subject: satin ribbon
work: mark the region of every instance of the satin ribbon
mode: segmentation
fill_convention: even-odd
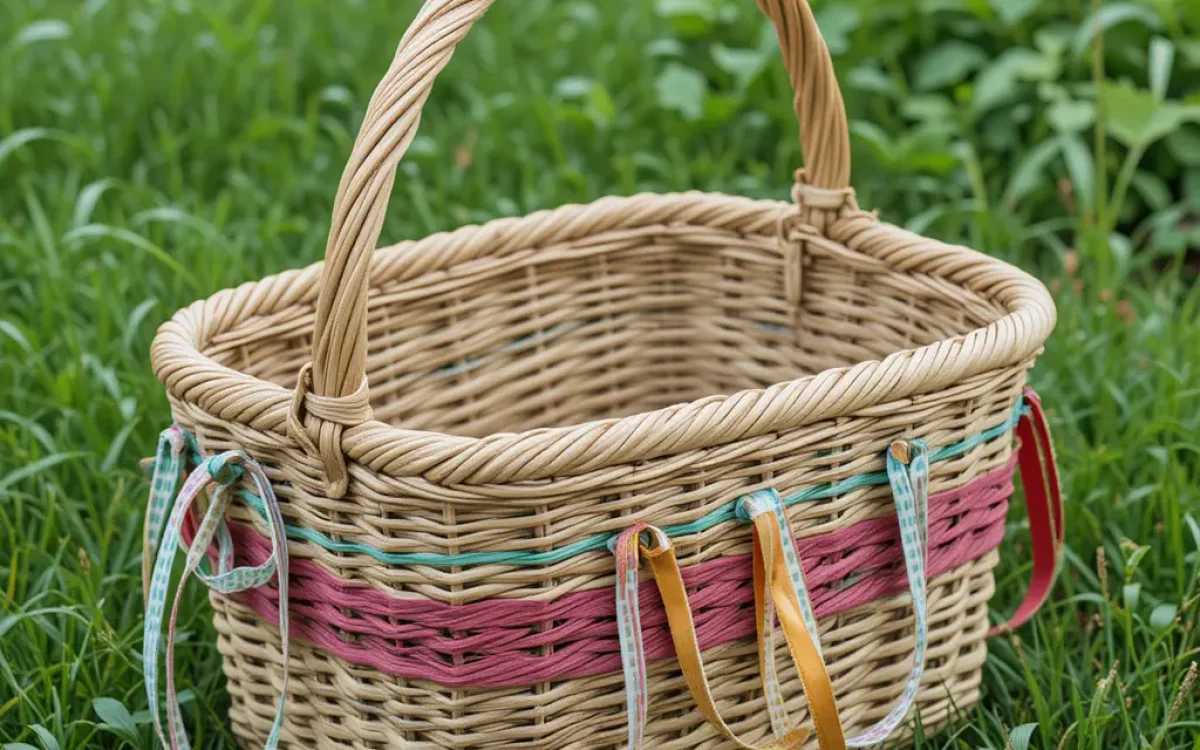
[[[1049,594],[1057,575],[1058,558],[1064,543],[1064,519],[1063,502],[1049,426],[1040,398],[1033,389],[1026,387],[1024,393],[1026,409],[1017,427],[1016,434],[1019,441],[1018,460],[1024,493],[1032,543],[1033,568],[1028,589],[1017,609],[1008,621],[992,627],[988,635],[993,636],[1009,632],[1027,622],[1043,605]]]
[[[887,471],[893,495],[908,583],[913,602],[914,620],[914,643],[912,666],[898,702],[884,717],[863,733],[846,738],[846,746],[855,748],[870,747],[885,741],[902,723],[916,699],[925,667],[925,656],[928,638],[927,581],[926,569],[928,544],[928,448],[923,440],[893,443],[887,454]],[[784,548],[784,557],[792,583],[796,590],[804,619],[810,633],[819,635],[794,537],[791,532],[781,498],[775,490],[761,490],[743,498],[742,504],[745,514],[753,519],[768,513],[777,522],[781,538],[791,541]],[[774,646],[774,615],[768,599],[768,608],[759,622],[760,641],[764,646],[760,653],[760,668],[769,673],[767,700],[772,726],[778,737],[790,724],[781,697],[771,695],[780,689],[775,673]],[[815,646],[820,653],[819,636]]]
[[[618,560],[618,613],[630,716],[628,736],[630,750],[641,747],[648,700],[645,661],[637,615],[637,572],[641,559],[648,560],[660,592],[681,669],[693,698],[710,724],[736,747],[746,750],[791,750],[800,746],[812,733],[805,727],[795,727],[763,744],[753,745],[741,740],[721,718],[707,680],[686,591],[670,539],[657,527],[639,523],[620,534],[613,548]],[[836,706],[824,664],[805,625],[783,560],[782,545],[774,520],[762,519],[755,526],[755,551],[757,602],[761,618],[765,590],[776,598],[782,626],[806,692],[822,750],[844,749]]]
[[[795,542],[781,497],[774,489],[758,491],[740,499],[737,516],[754,524],[754,582],[756,629],[758,633],[760,672],[774,740],[763,747],[796,747],[810,732],[792,724],[786,709],[775,662],[775,623],[778,619],[802,683],[821,750],[872,746],[885,740],[901,724],[915,701],[923,675],[928,634],[926,563],[928,540],[928,449],[922,440],[894,443],[887,456],[887,470],[894,497],[906,569],[913,601],[915,640],[912,668],[896,707],[864,733],[845,739],[819,642],[818,629]],[[670,539],[658,528],[639,523],[620,534],[613,550],[617,560],[617,613],[627,691],[629,748],[640,748],[647,714],[648,690],[637,593],[637,570],[642,555],[649,560],[663,600],[680,664],[694,699],[713,726],[738,747],[751,747],[732,734],[716,712],[704,671],[686,595]]]
[[[289,648],[287,602],[288,558],[283,521],[271,484],[259,464],[242,451],[229,451],[204,459],[188,477],[172,504],[171,497],[181,469],[181,449],[173,428],[165,431],[160,442],[160,460],[156,465],[146,523],[144,556],[155,554],[155,562],[148,581],[144,581],[146,608],[143,637],[144,677],[152,721],[161,744],[174,750],[191,750],[182,719],[174,677],[174,648],[180,595],[193,573],[217,593],[228,594],[264,585],[273,577],[278,578],[283,671],[279,703],[265,749],[272,750],[277,746],[284,713],[287,692]],[[234,486],[242,476],[248,476],[268,508],[267,523],[273,550],[268,560],[257,566],[233,567],[234,553],[224,514],[231,498],[237,494]],[[158,655],[174,557],[181,544],[182,527],[194,502],[207,489],[211,489],[208,506],[186,551],[185,567],[173,598],[166,642],[166,699],[167,731],[163,731],[158,702]],[[218,550],[217,573],[209,574],[200,567],[215,536]],[[174,477],[169,473],[174,464]]]

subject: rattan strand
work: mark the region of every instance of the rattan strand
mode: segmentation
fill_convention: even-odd
[[[622,686],[620,674],[566,681],[533,689],[447,689],[431,683],[399,680],[363,667],[351,666],[303,644],[294,644],[291,664],[295,709],[290,711],[281,746],[332,750],[378,748],[498,748],[519,746],[544,750],[615,750],[623,746],[625,735]],[[930,581],[930,617],[929,664],[919,700],[923,727],[930,732],[977,699],[985,650],[987,603],[994,591],[991,572],[998,556],[993,553]],[[821,622],[821,636],[847,731],[861,730],[885,714],[900,694],[912,644],[908,597],[897,596]],[[212,597],[233,707],[234,730],[249,748],[260,745],[272,721],[279,668],[278,631],[262,622],[254,612],[230,600]],[[753,640],[706,650],[705,662],[724,715],[743,737],[765,739],[769,733]],[[651,701],[647,745],[672,750],[725,747],[695,709],[676,666],[669,660],[650,664]],[[779,664],[789,706],[800,720],[805,716],[800,688],[793,668],[782,657]]]
[[[177,421],[197,436],[205,452],[241,447],[266,466],[289,522],[393,552],[541,551],[643,519],[658,525],[689,522],[759,486],[788,491],[883,468],[883,449],[895,438],[922,437],[935,446],[959,442],[1007,419],[1030,367],[1054,324],[1054,305],[1041,283],[996,259],[900,230],[857,208],[849,184],[848,128],[831,62],[805,1],[758,0],[776,26],[793,87],[807,164],[793,204],[702,193],[613,197],[456,230],[374,251],[397,163],[412,138],[434,78],[490,0],[429,0],[404,39],[370,106],[338,192],[326,262],[226,290],[181,311],[160,329],[151,354]],[[621,744],[626,718],[619,674],[501,690],[457,690],[391,678],[297,644],[285,737],[293,748],[608,748]],[[544,600],[612,583],[612,557],[592,552],[548,566],[386,567],[369,558],[294,542],[288,548],[343,579],[364,582],[390,594],[461,604],[493,596]],[[918,706],[927,727],[977,699],[995,554],[991,552],[931,582],[930,659]],[[911,617],[903,596],[828,618],[821,636],[848,731],[886,714],[901,688],[911,642]],[[251,612],[214,596],[236,732],[250,748],[266,736],[279,677],[279,635]],[[721,746],[699,719],[673,664],[653,664],[649,739],[664,750]],[[766,735],[752,643],[717,646],[707,655],[712,683],[746,738]],[[895,512],[886,487],[866,487],[789,509],[793,529],[804,537]],[[933,467],[932,492],[961,486],[1011,458],[1013,440],[1005,435]],[[749,551],[749,530],[729,522],[677,541],[684,566]],[[312,394],[293,392],[312,362]],[[235,520],[253,523],[254,515],[239,507]]]

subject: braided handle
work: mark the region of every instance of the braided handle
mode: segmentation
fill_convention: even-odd
[[[366,317],[370,257],[378,240],[398,163],[417,132],[422,110],[437,76],[449,61],[458,43],[495,0],[427,0],[400,42],[395,58],[373,95],[337,192],[327,247],[322,286],[317,302],[310,387],[317,398],[353,401],[342,413],[362,415],[366,401],[365,374],[367,340]],[[795,95],[794,106],[799,119],[802,145],[809,162],[806,168],[807,183],[822,188],[836,189],[849,187],[849,139],[844,107],[829,54],[806,0],[758,0],[759,8],[774,22]],[[358,422],[330,420],[326,415],[309,413],[304,421],[302,443],[319,451],[329,474],[329,495],[336,498],[345,493],[345,470],[341,447],[342,428]]]

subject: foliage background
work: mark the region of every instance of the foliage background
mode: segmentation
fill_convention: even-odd
[[[224,287],[319,259],[332,196],[366,102],[416,4],[411,0],[7,0],[0,5],[0,741],[7,748],[152,747],[141,683],[140,521],[145,488],[135,467],[169,417],[161,389],[149,371],[147,348],[157,324],[185,303]],[[815,4],[841,78],[853,126],[854,178],[861,203],[916,231],[990,251],[1039,275],[1057,296],[1060,325],[1033,377],[1051,407],[1068,499],[1068,552],[1053,604],[1015,639],[992,642],[981,706],[952,729],[917,738],[917,747],[1200,747],[1200,713],[1188,691],[1195,678],[1200,472],[1200,4],[1183,0],[1102,3],[1076,0],[826,0]],[[785,76],[769,28],[750,0],[525,0],[497,3],[442,76],[396,184],[385,242],[605,194],[697,188],[782,198],[801,159]],[[188,592],[179,676],[198,747],[228,747],[227,704],[203,591]],[[1020,523],[1014,520],[998,582],[997,611],[1013,606],[1028,566]]]

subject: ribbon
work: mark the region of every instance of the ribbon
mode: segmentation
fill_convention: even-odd
[[[858,748],[876,745],[887,739],[902,722],[916,699],[925,667],[925,655],[928,637],[927,584],[926,568],[928,544],[928,449],[924,441],[894,442],[887,455],[887,471],[894,499],[907,578],[912,598],[915,621],[913,663],[899,701],[888,714],[863,733],[846,739],[846,746]],[[791,532],[781,498],[774,489],[758,491],[742,499],[740,511],[753,520],[766,514],[775,519],[781,539],[791,540],[784,547],[784,559],[791,582],[797,593],[802,616],[820,654],[819,635],[794,536]],[[759,624],[760,640],[764,646],[760,653],[760,666],[768,677],[765,683],[766,699],[773,729],[778,737],[786,732],[789,722],[776,675],[774,652],[774,607],[769,597]]]
[[[229,451],[204,459],[188,477],[172,505],[171,499],[180,469],[178,444],[174,426],[163,433],[158,456],[167,458],[156,466],[145,531],[147,557],[155,550],[156,559],[149,580],[145,582],[146,608],[143,637],[144,677],[152,721],[161,744],[174,750],[191,750],[175,689],[174,648],[180,595],[193,573],[217,593],[228,594],[264,585],[277,575],[279,591],[279,627],[281,632],[283,671],[279,702],[265,750],[276,748],[283,719],[287,693],[289,649],[287,602],[288,560],[283,521],[271,484],[260,465],[242,451]],[[268,508],[267,523],[272,543],[271,558],[257,566],[233,567],[234,552],[224,515],[231,497],[237,494],[233,486],[247,474]],[[182,526],[197,496],[211,487],[210,502],[186,551],[185,567],[173,599],[166,642],[166,696],[167,732],[163,730],[158,703],[158,654],[175,552],[181,545]],[[218,549],[217,573],[210,574],[199,568],[215,536]]]
[[[619,535],[613,548],[617,561],[617,615],[626,685],[629,749],[636,750],[643,740],[648,700],[645,658],[638,607],[637,574],[642,555],[649,561],[661,595],[677,657],[693,698],[712,726],[737,747],[746,750],[788,750],[799,747],[811,733],[804,727],[779,728],[774,738],[761,746],[750,745],[737,737],[720,716],[707,681],[687,594],[670,538],[658,528],[639,522]],[[787,564],[782,531],[773,509],[755,518],[755,584],[756,620],[761,624],[769,610],[772,621],[778,611],[784,634],[803,684],[821,750],[842,750],[845,746],[832,688],[816,641],[805,622],[812,614],[804,615]],[[773,722],[783,707],[772,655],[769,668],[763,661],[762,680],[771,705]],[[760,626],[760,662],[764,651],[762,637],[766,634]]]
[[[649,561],[661,595],[677,657],[690,691],[697,705],[713,727],[736,747],[746,750],[795,750],[811,735],[807,728],[797,727],[761,745],[751,745],[738,738],[720,716],[707,681],[685,588],[671,541],[659,528],[639,523],[619,535],[613,549],[617,557],[617,603],[629,716],[628,741],[631,750],[639,748],[643,740],[648,700],[644,650],[637,615],[637,571],[642,557]],[[774,587],[776,596],[787,600],[780,609],[783,628],[805,686],[822,750],[841,750],[839,722],[830,684],[822,660],[804,626],[782,562],[777,535],[760,545],[760,529],[756,527],[756,586]],[[774,522],[765,525],[769,536]]]
[[[1064,544],[1064,516],[1062,495],[1048,422],[1040,398],[1033,389],[1026,387],[1024,393],[1026,408],[1015,432],[1019,441],[1018,460],[1023,484],[1033,552],[1033,568],[1029,586],[1018,608],[1008,621],[992,627],[988,635],[993,636],[1009,632],[1027,622],[1045,602],[1056,578],[1059,554]]]
[[[754,584],[760,668],[765,698],[775,740],[769,747],[793,747],[802,742],[809,732],[794,726],[787,713],[775,663],[775,622],[778,617],[799,672],[821,749],[874,746],[887,739],[902,722],[915,702],[923,674],[928,635],[927,584],[929,450],[922,440],[894,443],[887,455],[887,471],[894,498],[906,571],[913,602],[915,639],[912,667],[897,706],[871,728],[855,737],[844,738],[831,685],[823,661],[816,621],[796,544],[780,493],[770,488],[740,498],[737,517],[754,522]],[[617,562],[617,615],[627,696],[629,748],[637,749],[643,739],[648,691],[637,594],[639,551],[649,557],[664,600],[673,638],[689,687],[709,720],[720,732],[740,747],[749,747],[731,734],[712,706],[698,648],[686,632],[695,634],[681,581],[677,587],[678,570],[669,538],[659,529],[639,522],[619,535],[613,549]],[[651,547],[641,540],[650,536]]]
[[[648,693],[645,650],[642,635],[638,593],[639,551],[642,533],[654,536],[656,546],[670,546],[670,541],[662,531],[645,523],[638,523],[623,531],[616,539],[612,548],[616,558],[616,610],[622,667],[626,686],[627,728],[627,743],[630,750],[641,748],[647,717]]]
[[[185,451],[189,439],[186,432],[176,423],[161,433],[152,466],[151,489],[143,529],[143,568],[142,575],[144,604],[148,601],[153,564],[152,551],[157,549],[170,505],[183,469]]]

